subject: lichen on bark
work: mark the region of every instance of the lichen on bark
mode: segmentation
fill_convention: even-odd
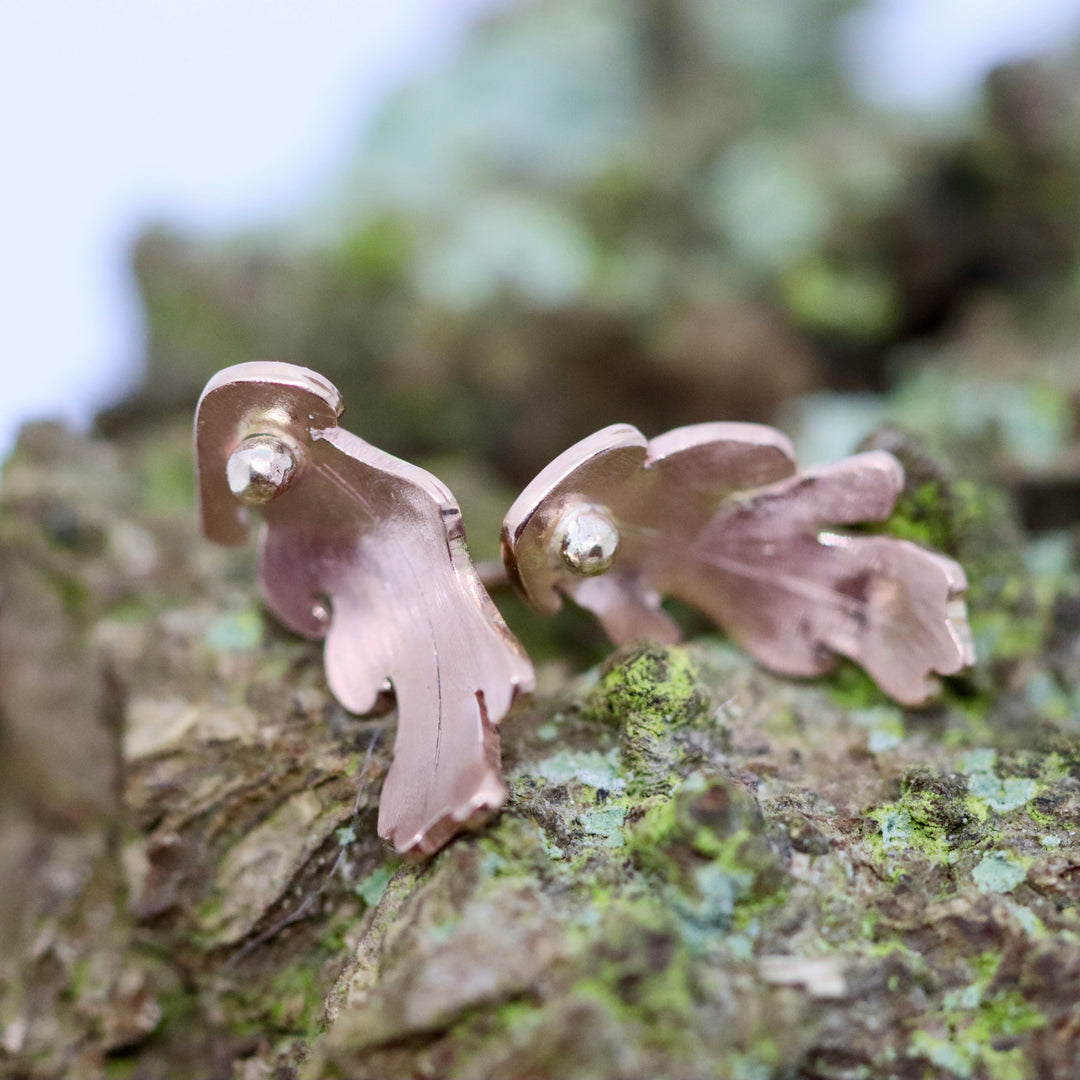
[[[8,1073],[33,1077],[215,1075],[329,1077],[919,1075],[934,1067],[962,1076],[1068,1075],[1076,1056],[1070,981],[1079,969],[1075,892],[1078,741],[1073,720],[1032,687],[1049,677],[1041,654],[1029,655],[1023,688],[1007,666],[989,691],[955,679],[934,708],[901,711],[845,671],[815,683],[777,679],[715,637],[676,647],[633,646],[544,693],[506,720],[502,744],[510,797],[502,815],[424,864],[400,863],[374,837],[374,807],[390,750],[393,718],[354,719],[327,694],[317,647],[290,637],[260,612],[248,551],[218,552],[198,539],[189,503],[154,490],[163,460],[186,457],[187,432],[177,426],[115,446],[31,428],[7,468],[1,517],[6,578],[2,633],[38,626],[4,651],[4,944],[0,959],[0,1048]],[[36,728],[38,688],[60,640],[83,681],[75,691],[54,680],[48,727]],[[1024,727],[1015,725],[1018,693],[1027,699]],[[71,743],[56,754],[57,729]]]
[[[0,529],[0,1075],[24,1078],[619,1078],[1069,1078],[1080,1072],[1080,724],[1076,323],[1076,70],[1062,68],[1058,97],[1028,69],[994,76],[987,115],[912,154],[909,135],[844,91],[829,59],[845,4],[552,3],[507,12],[468,45],[459,66],[400,95],[363,158],[369,168],[335,242],[229,244],[148,234],[135,257],[148,313],[148,377],[142,392],[104,417],[99,438],[31,425],[3,470]],[[648,435],[699,419],[775,419],[779,404],[803,445],[881,446],[902,458],[908,484],[886,531],[938,547],[965,565],[979,662],[923,710],[896,707],[851,663],[816,681],[783,680],[759,668],[690,610],[675,610],[689,643],[608,650],[592,621],[572,606],[545,623],[507,595],[497,599],[538,666],[539,691],[502,724],[505,810],[422,865],[398,860],[375,837],[376,801],[393,745],[394,717],[350,717],[327,692],[319,646],[291,637],[264,611],[254,583],[254,549],[220,550],[197,536],[189,443],[193,398],[213,369],[268,354],[321,368],[358,404],[346,420],[377,445],[423,460],[460,497],[474,555],[493,557],[502,514],[531,472],[587,430],[613,420],[637,422]],[[530,121],[520,128],[479,107],[473,141],[428,140],[432,102],[476,103],[477,70],[507,92],[485,96]],[[746,198],[777,189],[813,216],[746,214]],[[586,137],[570,146],[544,104],[570,100]],[[400,178],[441,180],[420,199]],[[511,93],[534,73],[538,93]]]

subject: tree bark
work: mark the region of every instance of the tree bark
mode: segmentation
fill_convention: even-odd
[[[251,550],[219,551],[195,534],[187,426],[169,426],[123,443],[81,439],[50,425],[28,428],[6,471],[0,522],[3,777],[0,840],[0,1073],[14,1077],[629,1077],[1074,1076],[1078,1065],[1077,824],[1076,621],[1060,614],[1052,636],[1023,613],[1031,600],[1007,522],[988,508],[938,499],[938,538],[967,558],[983,652],[974,678],[951,681],[940,704],[913,712],[894,707],[852,666],[810,683],[776,678],[712,636],[670,649],[641,644],[579,677],[563,661],[541,666],[541,693],[504,722],[502,747],[510,800],[500,816],[423,864],[400,863],[375,837],[375,810],[392,743],[393,717],[351,718],[327,694],[319,647],[288,636],[259,608]],[[912,495],[891,528],[925,526],[926,477],[911,459]],[[980,573],[992,546],[995,577]]]

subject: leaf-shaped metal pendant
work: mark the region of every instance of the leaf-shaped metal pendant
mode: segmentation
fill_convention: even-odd
[[[393,759],[381,795],[378,830],[399,851],[429,855],[461,828],[477,822],[504,803],[497,726],[518,694],[534,688],[533,668],[483,588],[467,552],[459,507],[449,491],[431,474],[380,451],[337,426],[342,407],[337,390],[314,371],[282,363],[248,363],[220,371],[205,388],[197,410],[195,434],[202,525],[205,536],[222,544],[239,544],[247,535],[249,507],[263,517],[259,576],[268,606],[291,629],[313,639],[325,638],[325,665],[330,688],[346,709],[369,713],[391,689],[400,714]]]
[[[548,614],[559,610],[563,593],[596,614],[616,644],[643,637],[677,641],[680,630],[660,606],[662,596],[672,595],[705,612],[763,664],[789,675],[815,675],[827,671],[840,653],[859,662],[888,694],[904,704],[921,704],[938,686],[933,674],[953,674],[975,661],[962,596],[967,584],[962,568],[951,559],[902,539],[836,532],[834,526],[887,519],[903,486],[903,467],[888,453],[874,450],[820,469],[797,473],[791,443],[779,431],[755,424],[715,423],[676,429],[649,442],[631,425],[615,425],[590,436],[558,457],[528,486],[505,517],[502,552],[510,578],[535,608]]]

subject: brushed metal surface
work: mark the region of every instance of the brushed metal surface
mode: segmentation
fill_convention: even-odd
[[[268,607],[283,623],[302,636],[325,640],[325,666],[330,689],[348,710],[367,713],[392,689],[399,715],[393,762],[383,785],[378,830],[401,853],[431,854],[462,828],[478,823],[504,803],[497,726],[518,695],[534,689],[533,667],[485,591],[468,555],[460,510],[451,493],[431,474],[374,448],[337,425],[343,406],[335,388],[315,372],[286,363],[241,364],[218,373],[203,390],[194,422],[201,525],[209,540],[236,545],[246,538],[254,510],[262,519],[258,575]]]
[[[650,441],[629,425],[613,425],[581,441],[546,467],[521,494],[505,517],[502,540],[507,576],[536,610],[553,615],[566,595],[595,614],[616,644],[644,637],[670,643],[679,639],[680,629],[661,607],[663,595],[674,596],[706,613],[761,663],[785,674],[809,676],[827,672],[839,653],[860,663],[886,692],[903,704],[921,704],[939,687],[935,674],[954,674],[975,661],[962,593],[967,581],[960,565],[941,554],[890,536],[841,533],[833,527],[887,519],[903,486],[903,467],[885,451],[866,452],[821,468],[798,472],[789,440],[777,430],[756,424],[712,423],[676,429]],[[617,547],[605,571],[585,576],[564,553],[577,518],[610,522],[617,534]]]

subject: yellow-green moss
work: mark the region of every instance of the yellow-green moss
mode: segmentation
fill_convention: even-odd
[[[672,731],[699,719],[708,708],[709,699],[701,684],[698,671],[685,648],[643,644],[615,654],[602,670],[599,681],[587,704],[588,710],[599,719],[618,727],[623,761],[643,783],[666,778],[681,754],[672,739]]]
[[[658,882],[666,903],[678,917],[683,936],[695,951],[705,951],[736,922],[737,909],[778,902],[784,894],[785,875],[779,860],[765,839],[760,812],[751,794],[721,777],[693,774],[669,799],[657,800],[646,812],[629,837],[628,844],[635,863]]]
[[[1022,1046],[1006,1045],[1025,1033],[1046,1026],[1046,1017],[1024,999],[1023,995],[1016,989],[994,990],[992,984],[1001,959],[997,952],[971,958],[974,978],[971,983],[945,994],[940,1015],[948,1030],[948,1036],[944,1038],[921,1031],[915,1032],[910,1043],[910,1055],[923,1057],[958,1077],[986,1076],[994,1080],[1023,1080],[1030,1075],[1031,1064]]]
[[[878,824],[878,832],[870,838],[871,846],[883,862],[892,863],[897,873],[901,865],[894,860],[897,855],[915,854],[933,863],[953,863],[959,849],[970,848],[987,836],[989,810],[986,800],[970,793],[967,778],[960,774],[940,774],[924,768],[914,768],[902,778],[900,799],[871,810],[867,816]]]

